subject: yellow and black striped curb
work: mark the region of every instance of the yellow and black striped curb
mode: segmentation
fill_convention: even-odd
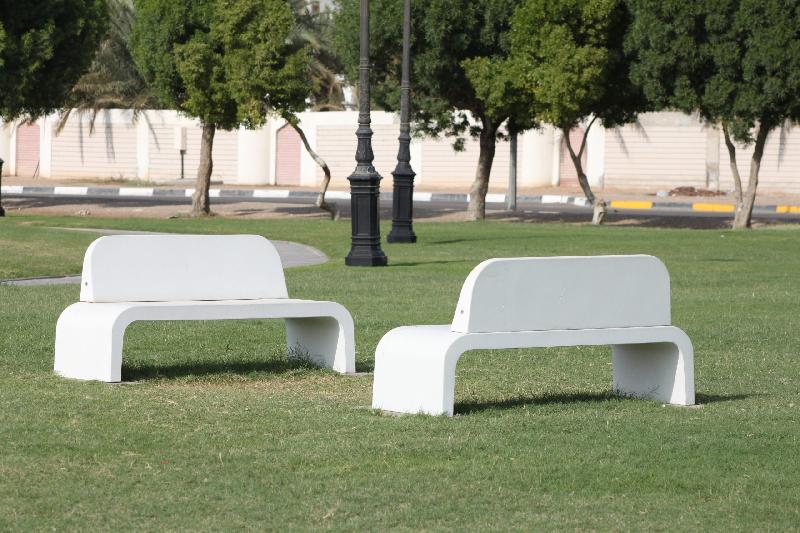
[[[3,195],[45,197],[52,196],[75,197],[89,196],[111,198],[147,198],[168,199],[187,198],[192,196],[195,188],[122,187],[60,186],[3,186],[0,191]],[[609,205],[610,209],[641,211],[654,210],[687,211],[706,213],[733,213],[735,209],[734,204],[707,202],[681,202],[638,200],[610,200]],[[317,191],[278,189],[225,189],[213,188],[209,190],[211,198],[229,198],[263,200],[298,199],[304,198],[311,199],[318,197]],[[589,204],[583,196],[551,195],[517,195],[517,202],[536,204],[557,204],[584,207]],[[413,192],[414,202],[441,202],[464,203],[469,202],[469,195],[460,193]],[[755,205],[754,214],[766,215],[779,214],[800,215],[800,205]],[[350,200],[350,193],[345,191],[328,191],[325,198],[332,200]],[[506,203],[506,194],[488,193],[485,198],[488,204]],[[392,195],[391,191],[381,192],[382,199],[391,199]]]

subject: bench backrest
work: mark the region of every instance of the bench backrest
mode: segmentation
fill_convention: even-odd
[[[625,256],[565,257],[491,259],[480,263],[468,276],[462,288],[452,325],[452,331],[468,333],[574,329],[670,325],[670,284],[667,269],[659,259],[646,255]]]
[[[252,235],[116,235],[100,237],[90,245],[85,255],[83,267],[80,300],[86,302],[219,300],[273,298],[288,298],[281,260],[274,246],[264,237]]]

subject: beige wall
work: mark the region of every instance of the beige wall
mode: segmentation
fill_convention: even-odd
[[[329,166],[332,176],[331,187],[342,188],[349,186],[347,179],[356,167],[355,154],[357,143],[354,125],[319,125],[316,132],[317,140],[316,150]],[[385,179],[391,180],[391,173],[396,165],[398,126],[391,124],[376,124],[372,126],[373,131],[372,144],[375,159],[373,164],[378,172]],[[321,182],[324,173],[317,166],[316,175],[317,184]]]
[[[772,131],[768,137],[766,143],[759,175],[759,191],[800,193],[800,128],[783,128]],[[734,186],[727,148],[722,141],[719,148],[720,172],[720,185],[723,190],[732,190]],[[749,171],[753,148],[752,144],[748,146],[737,146],[737,166],[745,188],[749,177]]]
[[[40,176],[58,178],[135,178],[169,182],[180,177],[180,154],[175,144],[178,127],[186,130],[185,176],[189,181],[195,177],[199,159],[201,129],[198,122],[170,111],[146,111],[135,122],[131,111],[113,110],[99,115],[93,133],[89,132],[88,118],[74,114],[59,135],[55,134],[56,115],[40,119]],[[643,114],[637,124],[606,130],[595,124],[589,137],[587,168],[591,182],[598,188],[642,189],[653,192],[681,186],[733,189],[726,148],[717,129],[703,124],[698,118],[678,113]],[[285,121],[272,119],[260,130],[217,131],[215,138],[213,180],[229,184],[276,185],[276,136]],[[453,152],[451,139],[414,139],[411,144],[412,166],[417,174],[417,190],[467,192],[474,178],[479,152],[477,140],[467,140],[464,152]],[[352,111],[300,114],[301,124],[312,147],[327,161],[333,173],[333,189],[348,189],[347,178],[355,168],[357,113]],[[559,185],[561,136],[550,128],[524,133],[519,140],[518,181],[521,186]],[[791,128],[770,134],[763,159],[760,186],[761,191],[800,193],[800,128]],[[388,188],[396,161],[399,126],[398,116],[376,111],[372,116],[374,163]],[[497,193],[505,188],[509,171],[509,143],[498,142],[490,184]],[[323,173],[304,149],[299,149],[298,184],[315,188],[320,182]],[[10,124],[0,132],[0,153],[8,155],[4,171],[15,173],[17,157],[15,128]],[[739,166],[746,179],[752,147],[739,147]]]
[[[178,130],[181,126],[186,127],[186,152],[184,156],[185,174],[186,179],[195,179],[199,162],[202,129],[194,124],[186,124],[177,118],[168,117],[162,120],[151,120],[148,136],[149,178],[155,180],[172,180],[180,178],[180,153],[175,144]],[[238,168],[237,131],[217,130],[214,137],[212,157],[213,161],[213,169],[212,180],[217,181],[235,181]]]
[[[659,113],[641,116],[637,124],[606,130],[605,139],[605,158],[604,187],[609,188],[626,188],[669,189],[680,186],[706,187],[706,128],[698,119],[678,113]]]
[[[89,117],[73,113],[60,133],[56,133],[56,121],[48,121],[46,126],[52,128],[52,141],[51,172],[53,176],[68,177],[83,177],[89,175],[101,178],[135,178],[137,170],[137,153],[136,128],[131,121],[117,115],[108,113],[100,113],[95,121],[93,131],[90,127]]]

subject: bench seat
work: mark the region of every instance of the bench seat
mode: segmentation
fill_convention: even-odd
[[[57,323],[55,359],[54,369],[57,374],[70,378],[111,382],[119,382],[121,378],[122,349],[125,329],[132,323],[138,321],[267,319],[283,318],[286,324],[287,348],[300,352],[312,362],[341,373],[355,372],[353,326],[352,317],[342,305],[333,302],[286,299],[256,299],[247,300],[99,303],[80,302],[71,305],[61,315]]]
[[[355,372],[354,324],[351,315],[343,306],[335,302],[289,299],[279,255],[271,243],[261,236],[241,235],[210,236],[202,235],[174,235],[140,236],[122,235],[99,238],[86,251],[81,284],[81,301],[66,308],[57,320],[54,371],[61,376],[84,380],[120,382],[125,329],[135,321],[283,319],[286,327],[288,353],[343,373]]]
[[[680,329],[672,326],[480,333],[452,332],[450,325],[425,326],[409,326],[393,329],[382,338],[376,350],[373,408],[393,412],[452,416],[454,408],[455,374],[456,365],[462,354],[470,350],[562,347],[586,345],[608,345],[612,346],[613,390],[619,395],[656,399],[670,404],[689,405],[694,404],[693,349],[688,336]]]

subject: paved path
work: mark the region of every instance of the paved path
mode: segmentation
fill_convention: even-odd
[[[288,241],[270,240],[279,253],[284,268],[315,265],[327,262],[329,259],[322,251],[307,245]],[[71,284],[80,284],[80,275],[75,276],[49,277],[9,280],[0,281],[1,285],[29,286]],[[118,230],[112,230],[89,228],[52,228],[61,230],[94,233],[106,235],[133,234],[165,234],[153,232]]]

